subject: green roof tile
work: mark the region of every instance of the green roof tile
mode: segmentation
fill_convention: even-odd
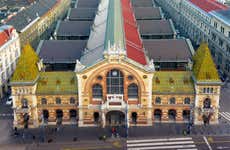
[[[192,72],[188,71],[156,71],[154,75],[152,85],[153,83],[153,85],[152,89],[153,93],[163,93],[161,94],[168,93],[166,94],[170,93],[187,94],[191,93],[192,95],[195,91],[194,90],[194,86],[193,82],[191,78]]]
[[[73,72],[41,72],[38,82],[37,88],[36,91],[37,94],[77,94],[78,89],[77,86],[77,81],[76,74]]]

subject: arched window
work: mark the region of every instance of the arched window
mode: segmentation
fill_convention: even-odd
[[[116,69],[112,69],[114,70],[109,71],[107,75],[107,93],[110,94],[123,94],[124,89],[123,85],[124,83],[123,78],[124,80],[122,72]]]
[[[173,96],[171,99],[170,97],[169,104],[175,104],[176,102],[176,100]]]
[[[61,98],[57,97],[56,100],[56,104],[61,104]]]
[[[93,94],[93,98],[96,98],[101,99],[103,97],[103,93],[102,86],[100,84],[96,84],[94,86],[93,84],[92,92]]]
[[[24,99],[21,100],[22,108],[28,108],[28,100],[24,98]]]
[[[203,108],[211,108],[211,102],[210,98],[206,98],[203,103]]]
[[[128,98],[136,98],[134,99],[138,98],[138,86],[135,84],[133,83],[129,85],[128,88]]]
[[[161,98],[160,97],[156,97],[155,102],[155,104],[161,104]]]
[[[47,99],[46,98],[42,98],[41,100],[41,104],[44,105],[48,104],[47,103]]]
[[[70,99],[70,104],[75,104],[75,99],[76,98],[72,97]]]
[[[190,104],[190,98],[188,97],[187,96],[184,100],[184,104]]]

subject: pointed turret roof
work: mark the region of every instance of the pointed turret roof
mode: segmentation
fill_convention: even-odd
[[[207,43],[201,43],[200,46],[197,51],[193,58],[194,62],[193,70],[194,74],[195,77],[198,82],[218,82],[220,81],[218,73],[214,62],[213,61],[209,48]]]
[[[30,44],[26,44],[24,47],[17,63],[16,69],[11,80],[11,82],[30,82],[34,81],[37,77],[39,73],[38,66],[37,68],[37,63],[39,60],[39,59],[33,48],[32,48]]]

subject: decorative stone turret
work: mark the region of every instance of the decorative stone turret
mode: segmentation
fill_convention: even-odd
[[[203,124],[207,123],[213,124],[217,124],[218,122],[219,105],[220,91],[221,81],[220,81],[216,67],[212,59],[209,48],[207,43],[201,43],[201,44],[193,58],[194,59],[193,72],[194,73],[193,77],[195,84],[196,98],[195,96],[194,119],[194,123],[197,124]]]

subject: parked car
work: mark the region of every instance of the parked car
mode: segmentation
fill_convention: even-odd
[[[9,96],[6,102],[6,105],[12,105],[13,101],[13,100],[12,96]]]

